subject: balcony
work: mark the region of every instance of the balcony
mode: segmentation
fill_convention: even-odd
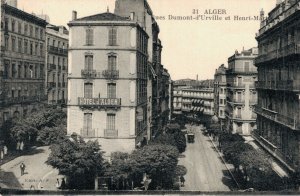
[[[29,96],[31,97],[26,96],[14,97],[6,98],[3,102],[3,103],[8,105],[13,104],[18,104],[27,103],[38,102],[47,100],[47,96],[46,96],[40,95],[42,96]]]
[[[279,80],[275,81],[257,81],[255,84],[256,88],[259,89],[277,90],[282,91],[294,91],[296,92],[300,91],[300,81],[298,80]]]
[[[84,78],[96,78],[97,77],[97,73],[96,70],[89,70],[83,69],[85,70],[81,70],[81,76]]]
[[[278,112],[270,110],[267,109],[262,107],[256,106],[255,108],[255,112],[260,115],[271,120],[288,127],[294,130],[300,130],[300,124],[298,120],[284,115],[278,113]]]
[[[68,53],[67,49],[64,49],[52,46],[48,46],[48,51],[49,53],[53,53],[58,55],[62,55],[66,56]]]
[[[89,129],[85,128],[80,130],[80,135],[85,138],[95,138],[95,129]]]
[[[117,108],[121,107],[121,99],[119,98],[85,98],[79,97],[78,100],[78,105],[82,108],[94,108],[98,109],[105,108]]]
[[[66,70],[66,66],[62,66],[62,70],[65,71]]]
[[[54,64],[48,64],[48,67],[47,68],[49,72],[54,71],[52,70],[56,70],[56,65]]]
[[[47,87],[50,88],[55,88],[56,87],[56,83],[54,82],[48,82]]]
[[[102,74],[105,79],[109,79],[111,80],[120,78],[119,77],[119,70],[104,70],[102,73]]]
[[[118,130],[110,129],[105,129],[104,132],[104,137],[107,138],[117,138],[118,136]]]
[[[271,51],[265,54],[259,55],[255,60],[255,64],[257,65],[261,63],[270,61],[280,59],[278,58],[286,57],[291,55],[300,54],[300,47],[299,45],[295,43],[291,43],[291,44],[285,46],[279,49]]]

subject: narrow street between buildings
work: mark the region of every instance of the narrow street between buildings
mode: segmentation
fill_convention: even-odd
[[[183,154],[183,158],[180,158],[179,165],[184,165],[187,169],[187,173],[185,177],[185,186],[180,188],[181,190],[192,191],[230,191],[230,186],[232,183],[229,173],[226,167],[222,161],[219,155],[208,137],[203,135],[199,127],[194,127],[193,130],[195,130],[195,143],[188,143],[186,151]]]

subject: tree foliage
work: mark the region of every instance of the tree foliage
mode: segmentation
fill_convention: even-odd
[[[159,185],[162,188],[168,189],[172,188],[173,183],[173,179],[175,176],[176,168],[178,161],[178,157],[179,153],[177,149],[173,146],[160,144],[150,145],[146,146],[141,149],[135,150],[130,156],[129,163],[131,167],[131,172],[132,170],[131,177],[134,179],[135,183],[141,182],[144,173],[148,174],[152,180],[151,187],[156,189]]]
[[[94,142],[90,141],[86,143],[81,138],[79,141],[75,140],[70,140],[66,138],[62,140],[62,141],[51,146],[51,152],[46,163],[58,169],[60,174],[67,176],[68,187],[72,189],[89,189],[93,188],[94,184],[94,180],[95,176],[99,174],[103,174],[103,162],[102,153],[99,146],[98,142]]]

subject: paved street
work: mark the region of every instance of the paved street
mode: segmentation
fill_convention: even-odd
[[[187,147],[184,158],[180,158],[179,163],[181,165],[183,165],[187,168],[188,172],[185,178],[186,182],[184,187],[181,187],[181,190],[202,191],[230,191],[229,187],[225,185],[231,183],[229,175],[225,166],[217,153],[214,148],[208,137],[203,135],[199,127],[195,127],[195,143],[187,143]]]
[[[49,147],[40,147],[35,149],[28,155],[21,156],[1,166],[0,177],[0,186],[4,188],[23,189],[30,189],[31,185],[36,189],[56,190],[55,184],[56,180],[59,176],[58,175],[58,171],[49,166],[45,162],[50,152]],[[21,176],[20,165],[23,162],[26,166],[25,175]]]

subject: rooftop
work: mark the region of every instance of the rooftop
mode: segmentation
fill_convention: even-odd
[[[104,12],[106,13],[102,13],[94,15],[88,16],[81,18],[76,19],[75,21],[130,21],[130,18],[129,17],[125,17],[119,16],[115,14],[108,12]]]

